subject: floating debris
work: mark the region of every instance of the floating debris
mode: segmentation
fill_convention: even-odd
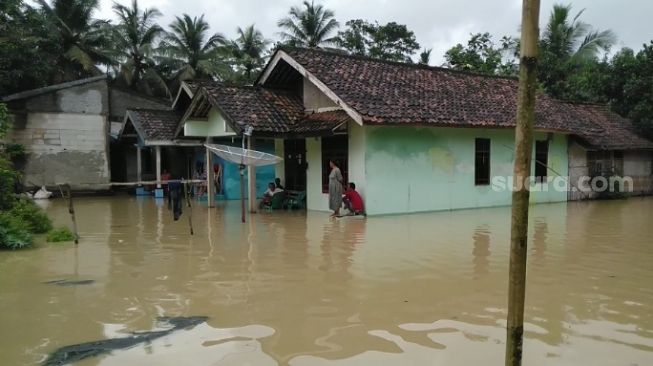
[[[82,285],[86,285],[91,284],[95,282],[95,280],[88,279],[82,280],[81,280],[80,280],[58,279],[60,280],[55,280],[44,282],[46,284],[55,284],[59,286],[69,286]]]
[[[58,366],[73,363],[87,358],[94,357],[117,350],[129,348],[142,343],[148,342],[167,335],[177,330],[188,328],[205,322],[209,318],[204,316],[192,316],[190,317],[161,317],[157,320],[171,326],[173,327],[167,330],[138,332],[132,332],[130,336],[89,342],[73,345],[66,346],[58,349],[50,355],[43,365],[46,366]]]

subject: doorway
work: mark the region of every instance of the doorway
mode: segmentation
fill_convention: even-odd
[[[300,191],[306,191],[306,170],[307,166],[306,161],[306,143],[305,139],[293,139],[291,140],[285,140],[284,144],[285,176],[285,188],[289,190]]]

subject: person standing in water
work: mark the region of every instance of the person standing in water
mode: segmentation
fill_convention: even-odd
[[[334,161],[330,159],[329,164],[331,171],[329,177],[328,192],[329,190],[329,209],[335,212],[330,217],[340,216],[340,209],[342,205],[343,185],[343,177],[340,170]]]

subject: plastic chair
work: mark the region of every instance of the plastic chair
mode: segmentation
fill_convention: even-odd
[[[272,197],[269,205],[265,205],[269,212],[270,211],[277,209],[282,209],[285,199],[285,192],[277,192],[279,193],[275,193]]]
[[[288,207],[291,209],[296,208],[303,209],[305,206],[304,201],[305,203],[306,197],[306,192],[304,191],[300,191],[295,197],[291,198],[289,198],[288,203]]]

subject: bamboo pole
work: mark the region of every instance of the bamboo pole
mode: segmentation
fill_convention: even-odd
[[[191,201],[189,197],[187,184],[185,181],[183,184],[184,189],[184,193],[187,204],[188,212],[188,219],[190,231],[190,235],[194,235],[194,233],[192,221],[192,208]]]
[[[78,233],[77,228],[75,213],[73,201],[71,188],[69,184],[66,187],[68,197],[69,205],[69,212],[71,216],[73,228],[74,239],[74,243],[77,244],[79,243],[79,237]]]
[[[521,366],[523,347],[523,325],[526,277],[528,220],[529,200],[529,181],[533,140],[533,130],[537,80],[536,70],[537,66],[539,28],[538,24],[540,4],[540,0],[523,0],[520,52],[520,69],[517,112],[517,120],[515,132],[515,155],[512,200],[511,227],[511,239],[508,302],[507,332],[505,366]]]

